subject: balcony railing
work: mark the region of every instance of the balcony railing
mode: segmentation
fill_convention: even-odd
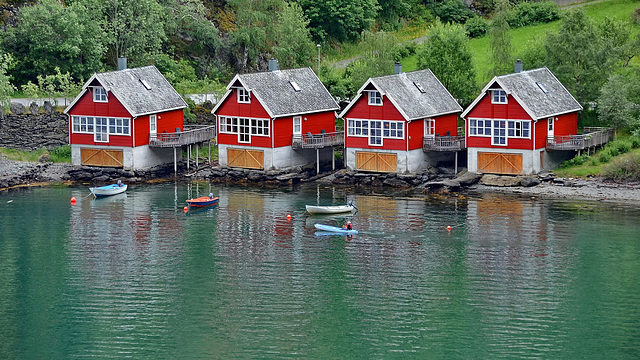
[[[466,149],[465,142],[465,136],[437,136],[433,137],[423,137],[423,152],[436,151],[460,151]]]
[[[209,141],[215,138],[215,126],[185,126],[184,131],[179,131],[171,133],[166,133],[166,132],[155,134],[151,134],[149,140],[149,147],[177,147]]]
[[[577,135],[557,136],[549,136],[547,139],[547,144],[546,148],[549,150],[583,150],[603,145],[610,141],[613,134],[612,128],[592,127],[584,127],[584,134]]]
[[[309,133],[302,135],[293,135],[292,142],[292,146],[294,149],[309,148],[321,148],[344,144],[344,131],[338,131],[330,133],[313,134]]]

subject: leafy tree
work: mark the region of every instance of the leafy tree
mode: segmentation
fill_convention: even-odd
[[[379,8],[378,4],[376,0],[298,0],[310,22],[309,25],[313,36],[316,42],[324,42],[330,39],[338,41],[349,41],[357,39],[361,32],[370,29],[374,22]]]
[[[614,129],[614,138],[617,138],[617,130],[621,127],[629,126],[635,121],[634,114],[635,108],[639,105],[633,103],[629,98],[632,87],[630,86],[629,79],[619,74],[615,74],[610,76],[602,88],[598,98],[597,113],[599,118],[605,123],[611,125]]]
[[[544,44],[546,56],[546,62],[548,66],[568,90],[582,103],[593,101],[597,98],[599,89],[603,86],[609,75],[613,70],[616,64],[620,60],[619,51],[616,47],[616,42],[613,37],[597,27],[595,23],[586,16],[584,10],[577,8],[567,12],[558,32],[550,33],[547,37]]]
[[[363,56],[348,65],[346,72],[346,76],[350,79],[349,83],[351,84],[350,88],[353,94],[370,78],[393,73],[394,65],[396,60],[395,55],[397,53],[398,41],[394,35],[383,31],[373,33],[369,31],[365,31],[362,35],[359,47],[362,51]]]
[[[382,25],[383,29],[394,30],[399,27],[401,18],[413,18],[411,11],[412,7],[410,1],[406,0],[377,0],[380,7],[378,15],[378,20]]]
[[[251,68],[257,69],[260,61],[260,57],[269,52],[271,47],[269,43],[273,38],[271,33],[277,18],[277,14],[284,8],[284,0],[229,0],[229,5],[235,15],[235,21],[230,32],[231,49],[237,68],[240,73],[245,73]]]
[[[36,5],[22,8],[16,27],[7,29],[6,35],[3,39],[3,46],[19,60],[14,68],[13,75],[17,84],[23,84],[29,81],[35,81],[38,74],[42,75],[54,73],[56,67],[65,73],[69,73],[74,79],[86,79],[94,72],[100,69],[104,48],[98,24],[88,18],[88,9],[81,3],[75,3],[68,7],[63,6],[57,0],[44,0]]]
[[[476,82],[476,75],[472,61],[472,54],[468,47],[468,40],[463,25],[457,24],[443,24],[438,22],[429,29],[429,34],[422,45],[417,51],[417,55],[418,67],[422,69],[429,68],[443,84],[454,97],[461,100],[465,103],[469,103],[476,91],[475,80]]]
[[[115,67],[119,57],[124,56],[130,59],[132,63],[136,63],[146,54],[160,52],[164,43],[168,39],[165,31],[164,12],[165,8],[154,0],[87,0],[87,7],[91,9],[95,21],[102,25],[102,33],[95,38],[102,38],[107,49],[106,54],[107,63]]]
[[[453,22],[458,23],[464,23],[473,16],[473,13],[462,0],[445,0],[445,1],[436,3],[434,7],[434,12],[436,16],[440,18],[443,23]]]
[[[293,68],[303,66],[309,66],[310,60],[313,56],[315,52],[316,46],[311,40],[309,29],[307,27],[309,22],[304,15],[301,7],[295,3],[287,3],[283,9],[278,15],[277,23],[275,27],[274,41],[275,43],[272,50],[279,63],[282,68]]]
[[[16,88],[10,83],[10,77],[6,74],[12,66],[13,62],[13,57],[8,54],[0,54],[0,103],[4,111],[8,110],[11,98]]]
[[[508,0],[498,0],[496,4],[496,13],[494,14],[492,23],[489,29],[491,56],[493,62],[493,66],[490,71],[489,76],[490,77],[506,74],[512,71],[513,62],[511,41],[508,22],[510,7]]]

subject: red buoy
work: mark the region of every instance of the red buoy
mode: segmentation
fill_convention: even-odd
[[[188,212],[188,207],[186,206],[184,206],[183,210],[185,213]]]
[[[75,197],[71,197],[70,202],[73,206],[74,205],[76,204],[76,199]]]
[[[452,227],[451,229],[451,226],[447,226],[447,231],[451,231]]]
[[[287,216],[287,220],[290,221],[291,220],[291,216],[289,213]]]

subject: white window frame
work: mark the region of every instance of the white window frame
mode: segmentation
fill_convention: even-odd
[[[356,137],[369,137],[369,120],[361,119],[347,119],[347,125],[348,135]]]
[[[427,138],[435,138],[435,119],[425,119],[424,122],[424,137]]]
[[[297,117],[293,117],[293,135],[301,135],[302,133],[302,117],[300,116],[295,116]]]
[[[368,144],[371,146],[383,146],[383,130],[382,132],[383,124],[382,126],[383,120],[369,120],[369,131]]]
[[[94,141],[97,142],[105,142],[105,143],[109,142],[108,122],[108,118],[104,117],[95,117],[95,124]]]
[[[368,94],[368,103],[369,105],[378,106],[382,106],[383,102],[382,100],[382,96],[380,92],[375,90],[373,91],[369,91]]]
[[[506,91],[502,89],[493,89],[495,90],[491,90],[491,100],[492,104],[506,104],[508,103]]]
[[[150,115],[149,118],[149,131],[151,135],[156,135],[157,133],[157,116],[155,115]]]
[[[247,118],[238,118],[238,142],[241,143],[251,143],[251,119]]]
[[[383,121],[383,127],[382,125],[383,134],[383,138],[396,139],[404,139],[404,122],[396,121]]]
[[[106,133],[110,135],[114,135],[131,136],[131,118],[102,117],[98,117],[78,115],[72,115],[72,133],[96,134],[97,133],[96,129],[97,119],[107,119],[106,125],[107,129]]]
[[[507,131],[506,120],[498,120],[494,119],[492,122],[492,127],[491,144],[495,146],[508,146],[507,135]]]
[[[219,116],[219,121],[218,132],[225,134],[237,134],[240,143],[240,130],[239,126],[242,124],[249,127],[249,135],[254,136],[259,136],[270,137],[270,119],[252,118],[237,117],[223,116]],[[246,143],[248,141],[241,141],[242,143]]]
[[[92,90],[93,96],[93,101],[96,102],[104,103],[108,102],[107,91],[102,87],[93,87],[93,92]]]
[[[469,136],[474,136],[487,137],[492,136],[492,119],[488,119],[470,118],[469,121]]]
[[[514,138],[531,139],[531,130],[530,121],[526,120],[507,120],[507,138]]]
[[[242,87],[239,87],[237,91],[237,102],[240,103],[250,103],[250,99],[251,100],[249,91]]]

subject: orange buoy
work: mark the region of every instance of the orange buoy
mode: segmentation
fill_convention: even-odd
[[[451,229],[451,226],[447,226],[447,231],[451,231],[452,227]]]
[[[188,207],[186,206],[184,206],[183,210],[185,213],[188,212]]]
[[[76,199],[75,197],[71,197],[70,202],[73,206],[74,205],[76,204]]]
[[[287,216],[287,220],[291,220],[291,216],[289,213]]]

